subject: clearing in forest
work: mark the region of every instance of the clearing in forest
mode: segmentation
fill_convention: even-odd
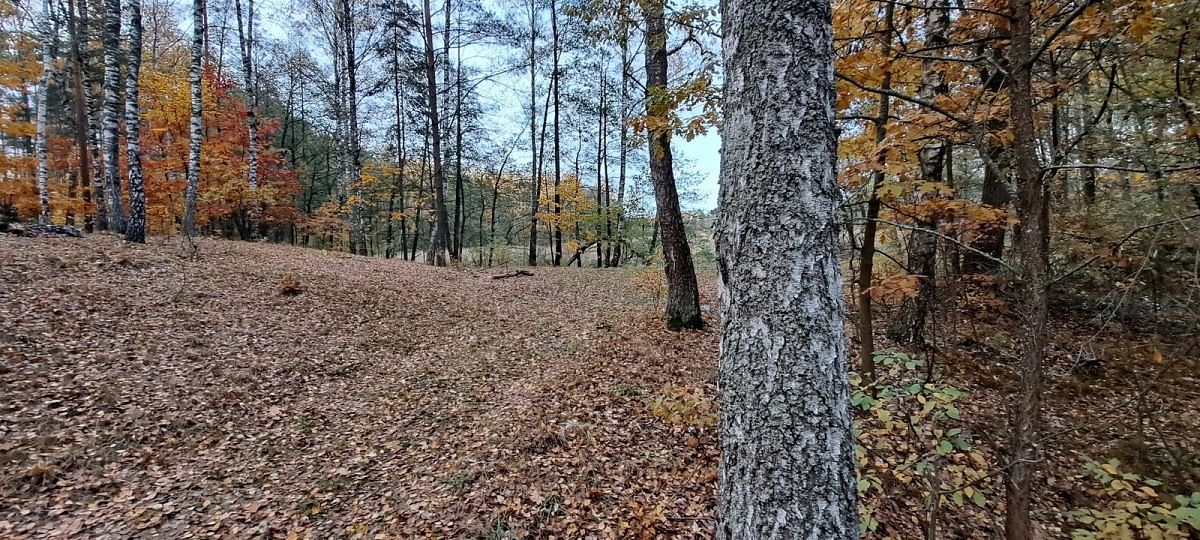
[[[0,237],[0,538],[133,536],[443,538],[708,538],[714,525],[717,451],[713,397],[718,337],[711,309],[708,331],[664,331],[660,268],[534,268],[532,276],[490,277],[508,271],[455,269],[261,243],[201,240],[198,259],[177,239],[154,238],[146,246],[99,234],[80,239]],[[1058,297],[1047,362],[1046,436],[1035,518],[1049,537],[1069,537],[1074,509],[1105,506],[1133,494],[1103,493],[1085,463],[1119,457],[1122,469],[1162,479],[1161,496],[1197,491],[1198,435],[1195,327],[1160,325],[1134,312],[1102,319]],[[979,289],[941,299],[941,315],[935,323],[934,383],[925,389],[953,414],[911,429],[897,420],[907,405],[895,402],[856,412],[867,479],[862,500],[877,537],[917,538],[933,527],[942,538],[994,538],[1000,529],[1004,500],[998,472],[1012,385],[1016,325],[1005,303]],[[904,467],[915,459],[932,463],[945,499],[931,514],[925,480]],[[962,429],[951,448],[915,435],[937,428]],[[925,371],[899,363],[880,368],[896,385]],[[712,276],[702,280],[702,303],[716,305]]]

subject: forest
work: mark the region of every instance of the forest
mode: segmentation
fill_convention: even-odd
[[[0,0],[0,538],[825,538],[1186,539],[1200,536],[1200,4],[1195,0],[553,0]]]

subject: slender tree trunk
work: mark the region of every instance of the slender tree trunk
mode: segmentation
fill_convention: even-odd
[[[671,147],[671,130],[657,129],[648,132],[650,174],[655,193],[657,212],[662,239],[666,280],[668,289],[666,311],[668,329],[701,328],[704,323],[701,315],[697,282],[680,209],[673,171]],[[645,39],[646,93],[646,112],[649,117],[664,118],[669,114],[672,106],[667,95],[668,73],[668,62],[666,46],[667,34],[664,14],[665,0],[648,0],[643,6],[646,23]]]
[[[1037,448],[1042,384],[1042,364],[1046,338],[1048,265],[1048,219],[1045,187],[1035,150],[1032,78],[1031,36],[1032,30],[1031,0],[1008,0],[1012,33],[1009,55],[1011,83],[1008,88],[1010,107],[1010,123],[1013,134],[1013,159],[1017,186],[1016,213],[1022,225],[1016,239],[1017,254],[1020,260],[1022,290],[1019,311],[1023,339],[1019,360],[1017,392],[1012,401],[1008,464],[1005,476],[1006,505],[1005,532],[1007,540],[1027,540],[1033,533],[1029,514],[1035,468],[1040,459]]]
[[[561,141],[560,118],[560,80],[561,74],[559,69],[560,51],[559,31],[557,21],[557,4],[556,0],[551,0],[551,23],[553,42],[552,86],[553,90],[554,122],[553,140],[554,152],[554,188],[553,199],[555,220],[554,227],[554,245],[553,266],[560,266],[562,259],[561,199],[559,191],[559,186],[561,182],[561,154],[560,145]]]
[[[873,310],[871,293],[878,218],[881,206],[878,191],[885,178],[884,168],[887,158],[887,153],[883,146],[886,136],[890,112],[890,95],[879,94],[878,116],[874,124],[875,132],[874,136],[878,166],[872,173],[870,190],[863,233],[863,240],[860,250],[860,262],[857,280],[858,310],[859,368],[864,380],[869,383],[875,381]],[[888,3],[884,6],[883,47],[883,58],[889,60],[892,55],[894,4]],[[881,88],[891,90],[892,74],[890,67],[885,67]]]
[[[125,118],[126,132],[127,160],[130,206],[130,215],[126,231],[126,240],[133,242],[144,243],[146,233],[145,194],[141,164],[139,91],[140,69],[142,50],[142,25],[140,0],[128,0],[129,48],[127,62]]]
[[[235,0],[235,4],[240,54],[244,77],[244,82],[247,99],[247,108],[246,119],[248,135],[247,154],[247,184],[253,190],[257,188],[258,181],[257,170],[257,157],[258,149],[256,107],[256,86],[254,76],[253,45],[254,39],[254,0],[248,0],[245,22],[241,0]]]
[[[103,133],[101,128],[103,111],[99,103],[100,98],[99,94],[101,81],[97,80],[95,70],[91,69],[90,57],[84,54],[81,59],[84,90],[86,97],[84,102],[87,118],[87,132],[91,166],[90,170],[92,199],[95,208],[94,227],[99,230],[108,230],[107,201],[105,186],[106,180],[102,157]],[[79,0],[79,29],[80,43],[90,43],[92,35],[89,10],[86,0]]]
[[[439,121],[436,70],[434,56],[433,33],[430,0],[424,1],[425,50],[425,68],[429,94],[428,98],[432,147],[434,204],[435,222],[429,248],[426,254],[426,263],[444,267],[447,263],[448,238],[449,228],[445,196],[444,175],[441,151],[441,131]]]
[[[396,134],[399,204],[401,214],[400,223],[400,242],[402,259],[408,259],[407,252],[408,240],[407,209],[405,197],[406,139],[406,122],[402,87],[400,77],[400,70],[398,45],[401,38],[398,24],[393,27],[394,41],[392,53],[393,88],[396,120]]]
[[[201,149],[203,134],[202,127],[203,105],[202,96],[203,50],[204,40],[205,0],[193,0],[193,32],[191,48],[191,64],[189,74],[190,83],[191,117],[189,128],[189,150],[182,233],[189,237],[195,233],[196,208],[201,167]]]
[[[91,154],[88,142],[89,138],[89,123],[87,109],[87,96],[84,89],[84,61],[81,44],[85,38],[85,31],[81,31],[80,17],[76,13],[76,0],[69,0],[67,10],[68,26],[71,42],[73,109],[75,122],[75,139],[79,157],[79,179],[83,189],[83,197],[85,205],[92,200]],[[95,226],[92,214],[88,213],[84,219],[86,232],[92,232]],[[79,7],[81,11],[85,9],[83,0],[80,0]]]
[[[108,229],[124,235],[126,228],[120,174],[119,151],[119,135],[118,126],[121,113],[120,79],[120,45],[121,11],[120,0],[104,0],[105,11],[104,24],[104,77],[103,86],[104,96],[103,129],[105,191],[107,198],[107,207]]]
[[[530,125],[531,147],[531,189],[530,226],[527,263],[531,266],[537,266],[537,240],[538,214],[541,182],[537,165],[538,154],[537,149],[536,113],[537,105],[536,76],[537,15],[536,0],[530,0],[530,29],[531,33],[529,53],[530,71]]]
[[[722,335],[718,368],[720,455],[717,539],[858,539],[856,479],[843,322],[842,284],[837,256],[839,191],[836,178],[831,8],[827,0],[801,0],[786,5],[760,0],[724,0],[721,7],[726,75],[721,182],[716,238],[721,284]]]
[[[603,253],[604,231],[602,227],[604,211],[602,192],[603,186],[603,162],[607,159],[606,152],[606,116],[607,112],[606,77],[606,70],[600,69],[600,84],[597,144],[596,181],[595,192],[596,218],[596,268],[603,267]]]
[[[39,198],[39,222],[43,224],[51,224],[50,198],[48,180],[49,173],[47,143],[47,112],[49,88],[54,66],[52,53],[53,37],[55,33],[53,17],[51,15],[53,8],[49,0],[44,0],[43,5],[42,38],[41,51],[42,69],[37,90],[35,151],[37,158],[37,183]]]
[[[624,199],[626,187],[627,171],[628,141],[629,119],[630,114],[629,101],[630,62],[628,46],[629,37],[627,31],[623,31],[620,38],[621,58],[621,78],[620,99],[619,158],[618,173],[619,177],[616,214],[616,228],[613,251],[612,266],[620,266],[623,254],[625,218]]]

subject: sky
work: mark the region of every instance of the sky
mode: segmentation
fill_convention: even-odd
[[[708,211],[716,207],[718,191],[720,136],[713,128],[707,133],[690,140],[676,135],[671,143],[675,154],[677,183],[681,186],[689,186],[697,196],[682,202],[686,210]],[[486,120],[487,140],[496,145],[528,130],[528,68],[478,85],[479,101],[491,109]],[[268,40],[296,40],[294,25],[296,18],[304,16],[301,9],[290,8],[295,0],[257,0],[259,30]],[[471,45],[463,49],[463,62],[483,73],[491,73],[507,69],[517,51],[495,47]],[[513,157],[514,161],[529,163],[528,145],[519,145]],[[190,33],[190,12],[182,20],[186,31]],[[310,49],[310,53],[319,58],[322,52]],[[379,126],[376,131],[386,132],[386,127]],[[499,2],[507,0],[485,0],[485,2]],[[539,86],[545,87],[545,80],[540,80]],[[435,12],[435,22],[442,17]],[[644,147],[636,151],[646,152]]]

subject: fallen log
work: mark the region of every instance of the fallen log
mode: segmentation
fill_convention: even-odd
[[[0,225],[0,232],[29,237],[45,235],[57,235],[75,237],[82,237],[83,234],[81,230],[72,226],[50,225],[42,225],[38,224],[28,225],[23,225],[15,223],[4,223]]]
[[[517,270],[515,271],[501,274],[497,274],[491,275],[491,279],[500,279],[523,276],[534,276],[533,272],[525,270]]]

